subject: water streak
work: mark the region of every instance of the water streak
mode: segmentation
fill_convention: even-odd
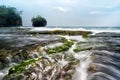
[[[75,53],[78,55],[75,55],[76,58],[80,60],[79,66],[76,68],[76,71],[74,75],[73,74],[73,79],[71,80],[87,80],[88,72],[87,74],[87,69],[89,65],[91,62],[91,57],[92,51],[90,52],[83,51],[83,52],[78,53],[80,54]],[[82,55],[82,56],[81,57],[81,55]]]

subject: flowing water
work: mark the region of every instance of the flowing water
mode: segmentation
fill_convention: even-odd
[[[27,66],[26,71],[30,71],[32,73],[26,76],[31,78],[28,79],[35,80],[120,80],[120,42],[120,38],[118,37],[110,37],[112,36],[106,37],[97,37],[89,39],[85,39],[80,36],[76,35],[78,36],[61,36],[64,37],[69,41],[73,40],[74,42],[74,43],[70,48],[68,51],[65,51],[58,53],[48,55],[46,51],[49,48],[53,48],[57,46],[61,46],[62,44],[61,42],[57,42],[53,44],[49,44],[40,48],[40,52],[38,51],[33,51],[32,58],[37,59],[43,57],[43,61],[41,62],[36,62],[37,66],[32,66],[31,65]],[[9,69],[14,65],[18,65],[17,64],[12,63],[13,60],[10,55],[8,56],[7,57],[7,61],[10,65],[7,67],[1,70],[0,71],[0,80],[7,74]],[[80,51],[75,52],[74,49],[76,49],[77,46],[81,46],[79,47],[84,48],[86,49],[80,49]],[[25,74],[23,79],[23,75],[21,80],[27,79]],[[34,70],[32,71],[31,71],[31,67],[33,67]],[[34,38],[32,40],[36,39],[38,38]],[[4,33],[6,33],[5,30]],[[42,54],[40,53],[41,51],[42,53]],[[18,80],[18,78],[15,79]],[[46,65],[47,62],[47,67]],[[3,36],[2,34],[1,36]],[[19,59],[18,57],[17,59]]]
[[[87,74],[88,76],[87,72],[87,69],[89,65],[90,61],[91,63],[91,57],[90,59],[92,52],[91,51],[87,51],[89,52],[85,51],[77,53],[76,53],[72,50],[75,49],[77,42],[75,42],[72,46],[65,54],[69,55],[73,55],[74,58],[79,60],[80,61],[76,67],[75,66],[75,71],[73,75],[72,76],[72,80],[87,80]],[[65,55],[61,55],[61,57],[58,61],[56,65],[59,64],[59,69],[57,66],[56,70],[57,68],[57,72],[61,72],[61,69],[67,65],[68,65],[69,61],[66,60]],[[44,47],[42,47],[46,49],[49,48],[53,48],[57,46],[61,46],[63,44],[61,43],[57,43],[55,44],[51,44]],[[6,68],[5,69],[0,71],[1,78],[2,80],[2,77],[6,74],[7,74],[9,68],[10,67]],[[34,51],[36,52],[33,52],[33,58],[36,58],[40,56],[38,52]],[[51,76],[50,80],[52,80],[55,75],[57,74],[56,71],[53,71]],[[74,36],[75,37],[70,36],[72,37],[69,36],[69,42],[70,40],[70,39],[75,40],[76,37]],[[50,56],[46,54],[46,51],[45,53],[43,52],[45,55],[44,54],[45,58],[47,56],[50,58]],[[78,41],[86,41],[80,36],[78,36],[82,39],[80,40]],[[10,57],[9,59],[8,59],[10,63],[11,61]],[[54,62],[54,59],[50,59],[52,61],[53,60]],[[68,39],[68,35],[67,38],[66,36],[64,36]],[[63,54],[62,52],[61,54]]]
[[[89,56],[93,53],[91,52],[82,52],[77,55],[78,60],[79,59],[80,59],[80,63],[78,67],[77,66],[76,71],[74,75],[73,76],[73,80],[87,80],[87,75],[88,77],[87,70],[87,69],[91,61],[91,57],[90,59],[91,56]],[[83,57],[79,57],[78,59],[78,56],[82,56]]]

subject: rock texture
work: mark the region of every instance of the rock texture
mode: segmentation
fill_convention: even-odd
[[[4,76],[3,80],[82,80],[86,79],[89,80],[119,80],[120,78],[120,54],[120,33],[98,33],[94,35],[92,35],[84,41],[76,42],[75,43],[75,44],[70,45],[71,48],[67,51],[62,51],[62,53],[60,48],[62,48],[64,49],[68,44],[64,43],[64,48],[59,46],[49,50],[55,50],[56,53],[54,53],[48,54],[47,51],[43,52],[37,57],[38,54],[36,50],[30,48],[34,53],[34,59],[31,59],[31,58],[24,61],[17,65],[10,68],[7,75],[5,76]],[[16,46],[13,48],[17,48],[22,47],[27,50],[27,48],[23,47],[24,45],[19,45],[20,43],[26,44],[30,43],[29,45],[37,43],[37,44],[42,43],[41,45],[43,45],[45,40],[45,42],[53,42],[60,40],[62,39],[60,38],[55,36],[49,35],[50,38],[47,37],[47,38],[43,35],[35,36],[34,38],[33,34],[31,38],[31,36],[23,37],[15,38],[18,45]],[[18,53],[15,57],[15,60],[18,61],[17,59],[22,60],[26,57],[28,57],[28,54],[24,55],[22,53],[22,55]],[[4,54],[8,54],[4,51],[3,49]],[[39,39],[44,39],[43,42],[41,42],[42,40]],[[87,76],[87,78],[83,77],[83,76]],[[21,57],[20,59],[20,56],[24,56],[25,57]],[[22,38],[24,40],[22,43]],[[60,51],[56,51],[57,50],[58,50],[60,49]],[[9,59],[7,56],[6,59]],[[46,40],[48,38],[48,41]],[[5,61],[10,61],[8,60],[7,60]],[[26,53],[25,51],[24,54]],[[2,59],[5,57],[1,58]],[[84,63],[85,61],[85,65]]]
[[[95,43],[95,45],[99,45],[100,44],[104,46],[95,47],[94,50],[92,54],[92,60],[93,60],[88,69],[89,73],[88,80],[119,80],[120,78],[120,59],[119,61],[120,57],[120,33],[98,33],[98,34],[91,36],[91,40],[89,40],[93,43]]]
[[[40,55],[40,50],[42,47],[51,43],[61,42],[62,40],[62,38],[58,36],[48,35],[41,35],[35,36],[24,34],[26,35],[22,34],[21,35],[11,34],[3,34],[5,35],[1,35],[0,38],[0,62],[1,66],[0,64],[0,69],[2,69],[7,66],[8,66],[8,63],[12,63],[13,62],[18,63],[22,61],[36,57],[38,57]],[[38,51],[39,53],[37,53]]]

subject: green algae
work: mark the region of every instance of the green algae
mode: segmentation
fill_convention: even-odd
[[[25,77],[29,77],[29,80],[34,80],[30,78],[31,73],[35,73],[34,72],[36,68],[43,73],[44,78],[47,77],[51,76],[52,73],[55,73],[53,77],[52,75],[52,79],[49,80],[55,79],[56,80],[57,80],[61,78],[67,80],[71,79],[73,74],[74,74],[76,66],[79,64],[79,59],[74,58],[74,56],[73,55],[61,54],[55,54],[51,55],[48,55],[52,58],[52,62],[48,57],[42,57],[37,59],[33,59],[25,61],[18,65],[13,67],[9,70],[9,74],[8,74],[5,76],[4,76],[3,80],[16,80],[14,79],[19,80],[21,80],[25,79]],[[58,65],[62,63],[58,61],[60,60],[63,59],[67,62],[69,62],[62,67],[58,67],[62,65]],[[47,69],[48,65],[50,68],[51,69]],[[20,79],[20,77],[24,77],[23,78]],[[41,78],[40,80],[42,80]],[[40,65],[41,64],[43,65]],[[33,66],[34,65],[36,66]],[[21,76],[22,75],[24,76]]]
[[[66,51],[75,43],[72,41],[65,40],[64,39],[63,44],[62,46],[56,46],[58,47],[48,49],[47,52],[49,54],[57,53],[65,51]]]
[[[84,47],[78,46],[72,51],[76,52],[88,50],[94,49],[91,47]]]
[[[9,69],[9,71],[8,75],[11,74],[15,74],[13,73],[18,74],[19,74],[23,71],[25,70],[26,66],[27,66],[31,64],[35,64],[37,61],[41,61],[43,59],[41,58],[37,59],[32,59],[22,62],[19,64]]]
[[[63,30],[56,30],[52,31],[48,31],[36,32],[32,31],[27,34],[31,34],[35,36],[35,35],[42,34],[46,34],[59,35],[82,35],[84,37],[88,36],[88,35],[93,33],[90,31],[77,31]]]

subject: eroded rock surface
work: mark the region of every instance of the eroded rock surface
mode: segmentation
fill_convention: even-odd
[[[3,34],[5,35],[0,35],[0,62],[1,66],[0,64],[0,69],[2,69],[8,65],[8,63],[16,62],[17,63],[25,60],[28,59],[34,58],[36,56],[37,58],[40,54],[41,53],[36,53],[42,48],[40,47],[47,45],[51,43],[61,42],[62,40],[62,38],[58,36],[48,35],[41,35],[35,36],[23,34],[21,35],[11,34],[7,35],[9,34]]]
[[[89,68],[88,69],[89,73],[88,80],[119,80],[120,78],[120,59],[119,61],[120,57],[120,33],[99,33],[97,34],[93,36],[92,35],[91,41],[92,43],[96,43],[96,45],[100,44],[104,46],[95,47],[94,50],[92,54],[92,63],[91,63]],[[93,39],[95,40],[92,40]]]
[[[85,40],[84,41],[80,40],[78,42],[74,41],[72,43],[66,42],[48,50],[47,49],[38,56],[40,57],[37,57],[37,54],[39,51],[32,49],[29,46],[30,51],[33,51],[34,53],[34,59],[29,59],[17,65],[10,68],[8,74],[5,76],[4,76],[3,80],[47,80],[119,80],[120,78],[120,59],[119,61],[120,55],[120,38],[119,33],[98,33],[96,34],[91,36]],[[23,42],[23,44],[28,44],[27,40],[28,41],[30,41],[30,43],[29,45],[37,43],[42,43],[40,39],[41,38],[46,40],[42,40],[46,42],[47,42],[46,38],[44,35],[40,35],[35,37],[33,36],[27,36],[26,38],[22,37],[20,37],[18,38],[20,39],[14,38],[18,40],[16,44],[22,43],[22,41],[18,41],[23,39],[23,40],[27,42]],[[50,42],[58,41],[58,44],[61,40],[61,38],[49,35],[51,41]],[[27,50],[27,48],[23,47],[23,45],[18,45],[20,46],[14,46],[18,48],[22,46],[22,47]],[[19,57],[19,52],[16,57],[17,60]],[[27,55],[24,55],[24,57],[28,57],[28,53]],[[50,50],[50,53],[47,52]],[[64,50],[65,48],[65,52]]]

